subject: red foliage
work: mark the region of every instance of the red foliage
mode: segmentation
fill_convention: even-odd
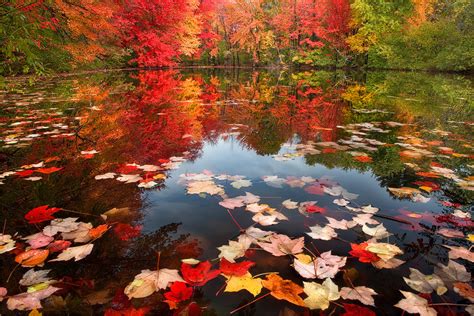
[[[57,252],[61,251],[68,248],[71,244],[71,242],[70,241],[62,240],[55,240],[46,247],[49,249],[50,253]]]
[[[251,261],[245,261],[238,263],[232,263],[227,260],[223,257],[220,262],[220,269],[222,273],[227,275],[230,276],[242,276],[246,274],[248,272],[249,268],[255,265],[255,263]]]
[[[139,236],[141,232],[142,226],[133,226],[129,224],[119,223],[114,226],[114,231],[118,237],[120,239],[124,241],[128,240],[135,237]]]
[[[192,295],[193,291],[193,287],[189,287],[183,282],[174,282],[171,286],[169,292],[164,293],[164,295],[169,304],[172,309],[176,308],[177,303],[188,300]]]
[[[353,304],[351,304],[343,303],[343,304],[345,311],[342,315],[343,316],[376,316],[375,312],[368,308],[361,306]]]
[[[209,261],[205,261],[200,263],[194,267],[186,263],[182,263],[181,268],[181,272],[183,276],[184,280],[193,286],[202,286],[219,275],[221,271],[217,269],[218,270],[211,270],[212,266]]]
[[[323,213],[327,210],[325,208],[316,206],[317,205],[308,205],[305,210],[306,210],[307,213]]]
[[[143,67],[158,66],[165,66],[174,64],[174,59],[179,56],[179,44],[176,38],[176,32],[183,18],[183,14],[186,10],[186,0],[124,0],[120,10],[115,19],[118,28],[122,31],[122,41],[124,46],[131,48],[135,51],[137,57],[132,61],[138,63],[138,65]]]
[[[352,250],[348,252],[351,255],[358,258],[360,262],[369,263],[379,261],[380,259],[377,255],[369,251],[365,250],[368,245],[368,243],[355,244],[351,243],[351,246]]]
[[[61,210],[60,208],[54,208],[56,207],[51,208],[50,209],[48,205],[44,205],[35,208],[31,210],[24,216],[27,221],[31,224],[39,223],[55,219],[52,215],[57,212]]]
[[[129,308],[122,310],[115,310],[111,308],[106,309],[105,312],[104,316],[143,316],[147,315],[151,308],[149,307],[143,307],[136,309],[133,307],[129,307]]]

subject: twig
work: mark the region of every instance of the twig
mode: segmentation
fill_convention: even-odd
[[[238,308],[231,311],[230,314],[233,314],[242,309],[262,299],[271,294],[271,292],[269,292],[257,298],[242,306],[238,307]]]

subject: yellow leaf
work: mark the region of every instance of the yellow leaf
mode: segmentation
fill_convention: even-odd
[[[467,239],[469,241],[473,243],[474,243],[474,234],[468,234]]]
[[[28,315],[29,316],[40,316],[43,314],[41,313],[36,309],[33,309]]]
[[[252,294],[252,295],[257,296],[261,292],[262,288],[262,279],[258,278],[253,278],[251,274],[248,271],[245,275],[240,277],[232,276],[228,279],[226,289],[225,287],[225,292],[237,292],[242,290],[246,290]]]
[[[308,264],[312,262],[313,261],[311,256],[310,256],[306,254],[301,253],[294,256],[301,262],[305,264]]]

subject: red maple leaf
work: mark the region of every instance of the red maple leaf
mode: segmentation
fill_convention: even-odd
[[[181,268],[181,272],[185,281],[190,284],[194,286],[202,286],[210,280],[214,279],[220,274],[220,270],[211,270],[212,267],[210,261],[206,261],[200,263],[194,267],[191,265],[182,262]]]
[[[48,168],[40,168],[36,170],[38,172],[44,174],[50,174],[58,171],[62,169],[62,168],[55,167],[52,167]]]
[[[51,208],[50,209],[48,205],[44,205],[35,208],[31,210],[24,216],[27,221],[31,224],[39,223],[55,219],[52,215],[57,212],[61,210],[60,208],[54,208],[56,207]]]
[[[223,257],[220,262],[220,269],[222,273],[231,276],[242,276],[246,274],[248,272],[249,268],[255,265],[255,263],[251,261],[243,261],[239,263],[232,263],[227,260]]]
[[[50,253],[57,252],[61,251],[68,248],[71,244],[71,242],[66,240],[55,240],[55,241],[51,243],[46,247],[49,249]]]
[[[365,250],[368,245],[368,243],[355,244],[351,243],[351,246],[352,250],[348,253],[351,255],[360,259],[358,260],[361,262],[369,263],[379,261],[380,259],[377,255],[369,251]]]
[[[305,210],[306,210],[307,213],[323,213],[327,210],[325,208],[314,205],[308,205]]]
[[[35,172],[32,170],[24,170],[22,171],[17,171],[16,174],[17,175],[20,177],[27,177],[33,174]]]
[[[170,306],[173,309],[177,307],[177,303],[188,300],[192,295],[193,291],[193,288],[186,285],[186,283],[177,281],[179,282],[174,282],[171,286],[169,292],[164,293],[164,295]]]
[[[119,223],[114,226],[114,231],[120,239],[125,241],[135,237],[139,236],[141,232],[142,226],[133,226],[129,224],[121,223]]]
[[[368,308],[361,306],[353,304],[349,304],[343,303],[344,308],[346,312],[341,315],[344,316],[376,316],[375,312]]]

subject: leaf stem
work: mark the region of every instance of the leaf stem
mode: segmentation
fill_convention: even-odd
[[[242,306],[238,307],[238,308],[231,311],[230,314],[233,314],[242,309],[262,299],[271,294],[271,292],[269,292],[257,298]]]

